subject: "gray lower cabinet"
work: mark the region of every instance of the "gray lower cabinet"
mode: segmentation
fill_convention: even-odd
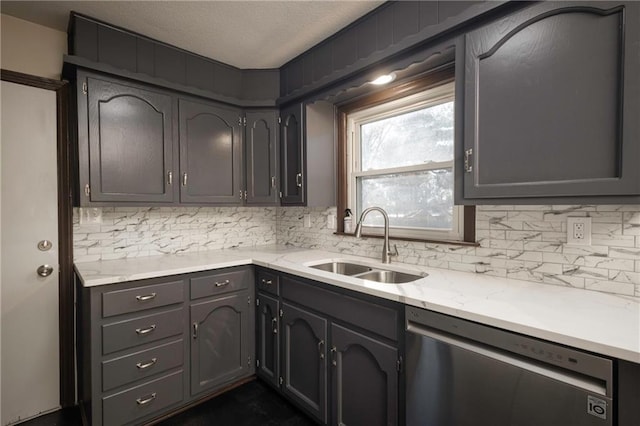
[[[78,75],[77,93],[77,124],[79,171],[79,199],[81,206],[93,203],[129,203],[133,202],[170,203],[174,201],[174,190],[169,177],[174,165],[173,108],[171,96],[164,92],[140,85],[80,71]]]
[[[236,205],[242,204],[242,152],[239,120],[241,113],[238,109],[224,108],[215,104],[179,99],[179,122],[180,174],[179,179],[181,203],[208,203]]]
[[[257,356],[259,377],[272,384],[287,398],[322,424],[338,425],[402,425],[403,407],[399,402],[402,398],[403,374],[400,368],[402,359],[402,309],[392,302],[332,289],[320,283],[260,268],[257,273],[258,303],[258,349]],[[279,353],[274,346],[280,339]]]
[[[245,205],[279,205],[278,182],[278,134],[277,111],[247,111],[245,117]]]
[[[467,33],[460,41],[456,62],[457,100],[456,123],[463,123],[456,132],[457,203],[526,202],[527,197],[536,203],[547,197],[573,197],[575,201],[597,197],[600,202],[633,202],[640,199],[640,169],[637,165],[640,154],[640,60],[637,47],[640,42],[640,4],[632,2],[545,2],[536,4]]]
[[[249,267],[237,267],[218,270],[86,288],[78,284],[77,348],[78,360],[78,398],[87,424],[95,426],[143,425],[169,412],[197,401],[251,376],[255,371],[252,358],[254,350],[253,269]]]

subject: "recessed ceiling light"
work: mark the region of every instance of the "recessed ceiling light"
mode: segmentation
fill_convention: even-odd
[[[393,74],[388,74],[382,75],[371,81],[371,84],[378,85],[383,85],[392,82],[395,78],[395,74],[391,73]]]

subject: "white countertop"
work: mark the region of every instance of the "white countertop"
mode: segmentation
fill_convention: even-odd
[[[609,356],[640,363],[640,299],[578,289],[398,263],[384,265],[372,259],[323,251],[276,246],[264,246],[247,249],[218,250],[188,254],[156,256],[82,263],[75,264],[75,269],[86,287],[250,264],[261,266],[395,301],[474,321]],[[409,272],[426,272],[429,276],[407,284],[382,284],[314,269],[307,265],[338,259]]]

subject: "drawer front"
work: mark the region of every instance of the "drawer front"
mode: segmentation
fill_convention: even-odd
[[[184,361],[184,341],[180,339],[173,342],[111,360],[102,362],[102,390],[107,391],[120,386],[143,379],[149,376],[157,374],[173,368],[182,366]]]
[[[213,273],[199,277],[191,278],[190,283],[191,299],[196,299],[249,288],[252,277],[251,270],[247,268],[223,272]]]
[[[379,335],[396,341],[398,340],[399,314],[398,310],[320,288],[283,275],[280,279],[281,296],[284,298],[315,310],[324,314],[357,326]]]
[[[161,339],[182,334],[184,327],[184,314],[182,308],[114,323],[102,326],[102,353],[105,355],[120,350],[155,341]]]
[[[264,271],[259,271],[257,275],[257,286],[259,291],[270,293],[274,295],[279,295],[279,284],[278,275]]]
[[[138,287],[130,289],[107,292],[102,295],[102,316],[106,318],[112,316],[183,302],[184,300],[184,286],[183,281],[174,281],[172,282]]]
[[[103,426],[116,426],[130,423],[136,419],[153,415],[154,413],[159,414],[162,410],[183,400],[183,370],[171,374],[144,384],[110,396],[103,398],[102,402],[103,414]]]

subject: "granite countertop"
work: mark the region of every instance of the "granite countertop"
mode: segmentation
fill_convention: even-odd
[[[261,266],[360,292],[547,340],[640,364],[640,299],[571,288],[398,263],[383,266],[378,260],[324,251],[277,246],[259,246],[251,248],[220,250],[185,254],[156,256],[82,263],[76,263],[75,268],[83,285],[87,287],[250,264]],[[405,284],[383,284],[310,268],[311,265],[339,259],[407,272],[428,273],[427,277]]]

